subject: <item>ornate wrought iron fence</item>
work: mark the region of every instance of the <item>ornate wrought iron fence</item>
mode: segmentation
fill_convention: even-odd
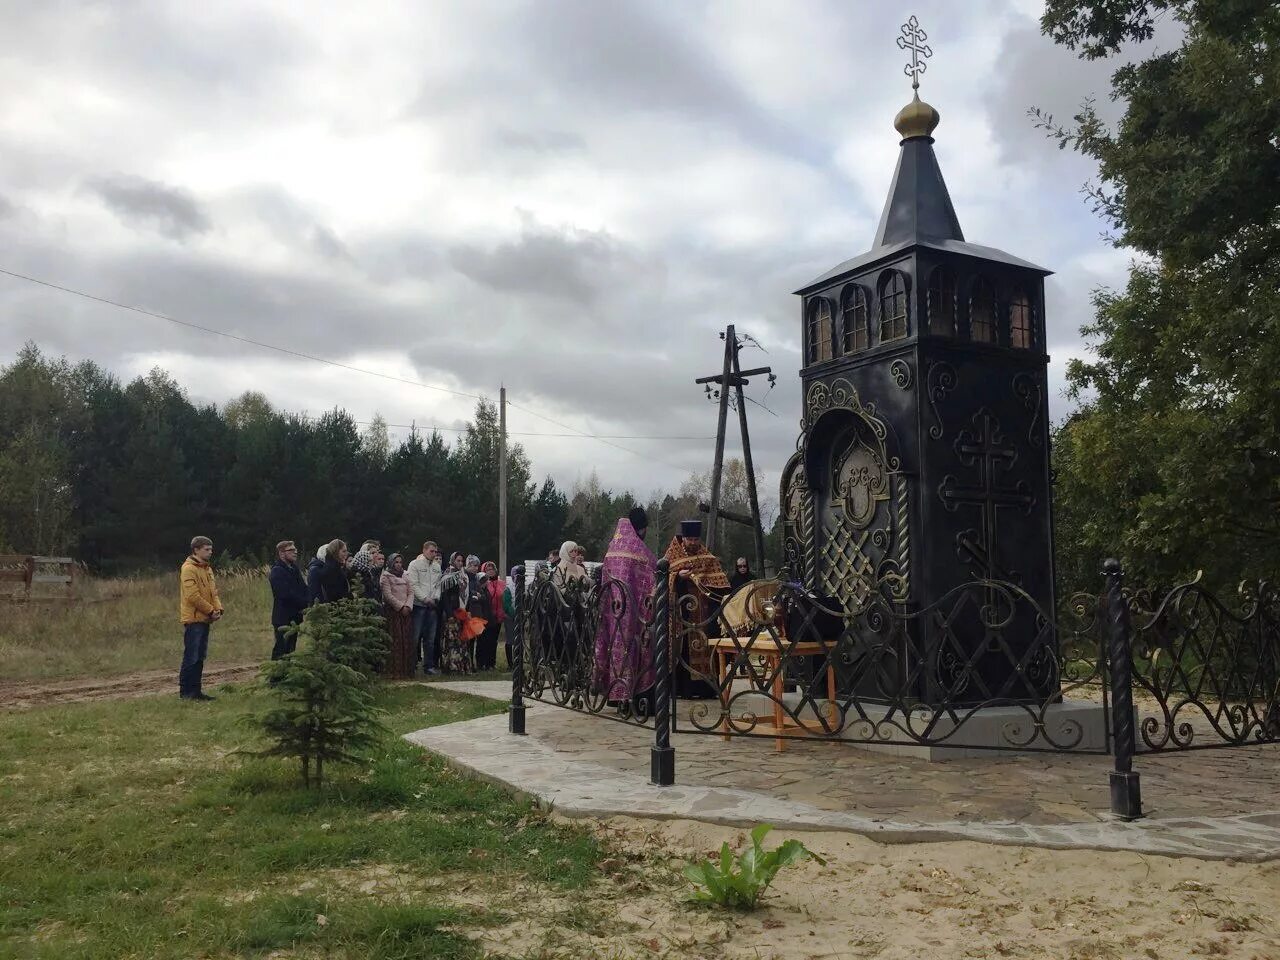
[[[926,608],[914,608],[903,602],[891,583],[854,595],[846,604],[810,594],[799,583],[752,584],[725,595],[701,592],[694,583],[670,577],[667,560],[659,560],[654,596],[634,598],[624,583],[608,578],[560,584],[541,568],[526,589],[523,567],[517,567],[511,731],[525,732],[524,697],[654,730],[650,779],[661,786],[675,782],[671,732],[771,738],[780,743],[800,737],[849,743],[1112,755],[1112,811],[1126,820],[1142,816],[1136,754],[1280,742],[1280,592],[1264,582],[1246,593],[1237,613],[1195,582],[1176,587],[1155,601],[1147,590],[1126,590],[1119,562],[1107,560],[1103,594],[1075,594],[1055,619],[1015,583],[981,579],[957,587]]]
[[[1202,749],[1280,742],[1280,591],[1266,582],[1241,587],[1241,603],[1235,612],[1196,581],[1173,588],[1157,604],[1143,591],[1128,598],[1133,632],[1132,652],[1139,719],[1139,752]]]
[[[1015,583],[981,579],[957,587],[927,607],[913,608],[896,599],[891,583],[857,597],[848,604],[810,594],[798,583],[746,586],[724,597],[705,596],[695,587],[682,588],[671,614],[677,696],[688,698],[677,710],[676,732],[775,738],[818,738],[864,744],[1106,754],[1109,750],[1109,703],[1104,684],[1104,635],[1097,596],[1079,595],[1070,607],[1072,622],[1061,626]]]
[[[542,565],[526,586],[522,568],[517,568],[517,619],[520,625],[520,677],[512,680],[520,695],[554,705],[633,724],[646,725],[652,722],[655,698],[655,680],[652,657],[654,596],[635,598],[625,582],[596,573],[592,578],[562,582]]]

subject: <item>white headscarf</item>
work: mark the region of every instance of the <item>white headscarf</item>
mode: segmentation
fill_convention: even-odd
[[[587,573],[585,567],[572,559],[573,553],[581,549],[577,543],[571,540],[566,540],[560,548],[560,560],[557,569],[561,577],[566,583],[570,580],[577,579],[587,580]]]

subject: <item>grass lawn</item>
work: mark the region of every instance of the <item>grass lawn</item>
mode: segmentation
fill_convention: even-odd
[[[83,579],[80,585],[83,603],[0,604],[0,677],[9,680],[37,680],[87,676],[104,677],[157,668],[172,668],[176,672],[182,649],[182,630],[178,617],[178,567],[170,575],[110,580]],[[211,664],[267,659],[272,648],[271,597],[266,577],[257,573],[219,576],[218,587],[227,615],[214,626],[211,643]]]
[[[521,911],[520,898],[507,892],[530,887],[578,891],[596,879],[603,851],[587,830],[556,824],[503,791],[462,777],[397,737],[390,740],[367,771],[335,767],[333,781],[318,791],[300,788],[296,764],[231,757],[231,751],[258,742],[240,717],[265,706],[269,695],[254,686],[220,690],[217,703],[195,704],[164,697],[34,709],[0,716],[0,956],[25,958],[334,957],[341,958],[480,957],[484,953],[470,936]],[[389,726],[396,734],[500,711],[499,704],[403,685],[381,692]],[[400,895],[372,896],[369,891],[385,883],[401,883]],[[462,888],[477,891],[469,900],[453,895]]]

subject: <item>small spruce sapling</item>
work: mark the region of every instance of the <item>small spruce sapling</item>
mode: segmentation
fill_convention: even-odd
[[[361,753],[377,745],[386,734],[371,688],[389,652],[390,642],[373,602],[356,599],[314,606],[307,611],[297,633],[304,648],[264,666],[263,676],[279,703],[263,716],[245,718],[265,732],[274,743],[262,751],[243,751],[254,756],[286,756],[300,759],[303,785],[321,786],[326,762],[362,763]]]

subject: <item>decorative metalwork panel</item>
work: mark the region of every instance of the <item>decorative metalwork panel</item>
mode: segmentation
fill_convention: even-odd
[[[942,411],[942,406],[948,394],[957,387],[957,374],[955,369],[950,363],[939,361],[930,364],[926,386],[928,400],[935,422],[928,432],[931,439],[938,440],[943,437],[946,429]]]
[[[957,536],[957,552],[961,561],[968,564],[971,576],[991,578],[1018,579],[1010,569],[1002,568],[999,558],[998,511],[1002,508],[1016,508],[1029,515],[1036,501],[1025,481],[1002,483],[1002,475],[1010,470],[1018,459],[1018,448],[1005,442],[998,419],[985,406],[972,417],[973,430],[961,430],[955,440],[954,446],[959,464],[972,470],[969,478],[959,479],[954,474],[947,474],[938,488],[938,495],[948,511],[954,512],[962,508],[975,508],[980,516],[981,530],[965,530]]]
[[[910,566],[909,495],[907,479],[900,473],[900,459],[888,449],[889,429],[872,403],[864,402],[851,382],[839,377],[829,384],[819,381],[811,385],[807,395],[802,452],[807,472],[820,474],[819,489],[810,493],[816,522],[811,547],[813,560],[804,579],[848,608],[856,610],[882,580],[893,578],[895,598],[905,601],[910,585],[904,573]],[[899,361],[899,376],[909,376],[909,367]],[[820,424],[835,424],[830,428],[820,428]]]
[[[524,648],[523,696],[560,706],[636,724],[651,722],[655,682],[652,658],[653,634],[653,596],[634,598],[626,583],[613,578],[558,582],[544,566],[535,573],[532,581],[523,594],[521,611]]]
[[[826,595],[836,598],[846,609],[861,610],[869,598],[875,579],[875,565],[866,552],[872,531],[858,528],[847,520],[840,520],[823,531],[822,544],[819,555],[820,582]]]
[[[695,637],[713,653],[710,669],[677,659],[677,670],[692,671],[707,681],[715,695],[682,705],[676,715],[676,731],[775,738],[808,737],[851,742],[1037,751],[1108,752],[1107,700],[1103,691],[1105,626],[1097,597],[1077,597],[1060,625],[1015,583],[977,580],[958,586],[922,609],[906,610],[894,596],[892,582],[881,582],[867,595],[836,604],[810,595],[799,584],[749,585],[718,601],[715,614],[699,622],[673,619],[673,650],[680,651],[683,637]],[[975,736],[976,718],[999,711],[997,728]],[[1095,707],[1063,709],[1063,700],[1093,700]],[[966,636],[975,626],[985,634],[986,644],[972,644]],[[1029,643],[1020,625],[1030,620],[1038,626]],[[1027,699],[1028,688],[1052,690],[1038,699]],[[833,562],[857,566],[857,551]],[[1007,669],[992,671],[987,659],[1002,658]],[[1059,660],[1058,649],[1071,650],[1070,662]]]
[[[1157,603],[1143,590],[1129,594],[1129,608],[1132,621],[1135,702],[1139,718],[1139,751],[1163,751],[1280,742],[1280,590],[1266,582],[1241,587],[1242,601],[1234,611],[1200,585],[1197,581],[1174,588]]]
[[[809,554],[814,541],[814,518],[813,499],[808,487],[804,472],[802,454],[798,452],[791,457],[783,471],[780,498],[784,526],[783,535],[783,560],[794,576],[802,580],[807,579],[814,566],[813,557]]]

